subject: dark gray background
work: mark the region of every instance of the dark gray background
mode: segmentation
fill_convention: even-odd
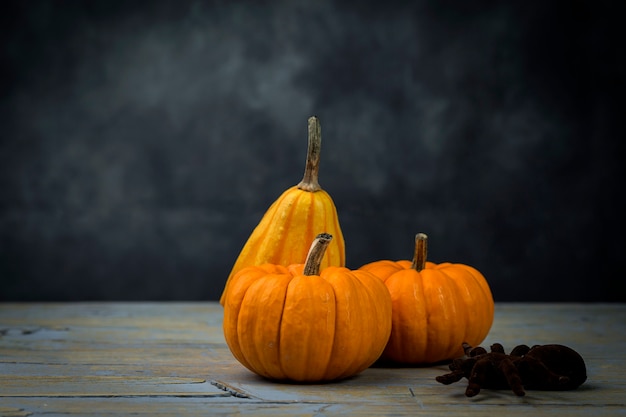
[[[425,232],[430,236],[430,260],[467,263],[484,272],[497,300],[625,301],[623,214],[623,115],[616,106],[624,97],[624,49],[618,40],[623,24],[615,2],[437,1],[390,2],[276,1],[20,1],[1,2],[0,179],[0,300],[216,300],[239,250],[267,207],[285,189],[299,182],[303,173],[308,116],[320,116],[323,141],[320,183],[334,197],[346,240],[348,266],[354,268],[372,260],[411,258],[414,233]]]

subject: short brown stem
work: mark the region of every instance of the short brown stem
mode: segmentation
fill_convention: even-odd
[[[310,248],[305,262],[303,274],[308,276],[315,275],[319,275],[320,271],[320,265],[326,250],[328,246],[332,239],[332,235],[326,233],[322,233],[317,235]]]
[[[415,237],[415,250],[412,264],[412,268],[419,272],[425,268],[427,255],[427,235],[423,233],[418,233]]]
[[[300,189],[307,191],[313,192],[321,190],[318,180],[321,145],[321,128],[320,123],[317,117],[311,116],[308,120],[308,145],[306,163],[304,175],[302,181],[296,186]]]

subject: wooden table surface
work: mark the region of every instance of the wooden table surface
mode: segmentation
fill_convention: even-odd
[[[552,392],[528,391],[526,397],[517,397],[510,391],[484,390],[475,398],[464,397],[466,380],[447,386],[436,383],[435,376],[448,372],[445,364],[428,367],[400,368],[373,367],[350,379],[328,384],[297,385],[268,382],[247,371],[230,354],[222,334],[222,308],[216,302],[194,303],[0,303],[0,416],[41,416],[148,415],[153,416],[246,415],[275,416],[292,415],[313,416],[336,415],[455,415],[594,416],[626,415],[626,304],[551,304],[497,303],[494,325],[483,346],[500,341],[508,350],[518,344],[564,343],[580,352],[587,364],[588,380],[578,390]]]

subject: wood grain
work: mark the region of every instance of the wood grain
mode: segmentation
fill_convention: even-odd
[[[483,390],[476,398],[468,399],[463,395],[465,380],[449,386],[438,384],[433,378],[447,371],[445,363],[427,367],[396,367],[375,366],[350,379],[328,384],[288,384],[269,382],[251,373],[235,361],[224,342],[221,325],[223,308],[217,303],[113,303],[0,303],[0,416],[74,415],[78,416],[119,415],[189,416],[198,415],[311,415],[448,415],[452,413],[474,416],[501,413],[505,405],[507,415],[596,416],[626,415],[626,379],[622,376],[626,365],[626,304],[497,304],[494,325],[484,345],[500,341],[508,350],[520,343],[530,344],[561,343],[577,349],[587,361],[589,380],[576,391],[554,392],[528,391],[526,397],[518,398],[508,391]]]

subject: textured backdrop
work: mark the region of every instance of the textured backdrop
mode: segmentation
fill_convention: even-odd
[[[414,233],[423,232],[430,236],[430,260],[469,263],[484,273],[497,300],[626,301],[623,271],[624,245],[622,210],[624,121],[616,105],[624,90],[624,50],[617,40],[622,23],[612,2],[439,1],[381,2],[285,1],[180,1],[5,1],[0,4],[0,300],[192,300],[217,299],[238,252],[267,207],[284,189],[297,183],[303,174],[308,116],[317,115],[322,123],[321,185],[334,197],[346,240],[348,266],[355,267],[372,260],[411,258]]]

